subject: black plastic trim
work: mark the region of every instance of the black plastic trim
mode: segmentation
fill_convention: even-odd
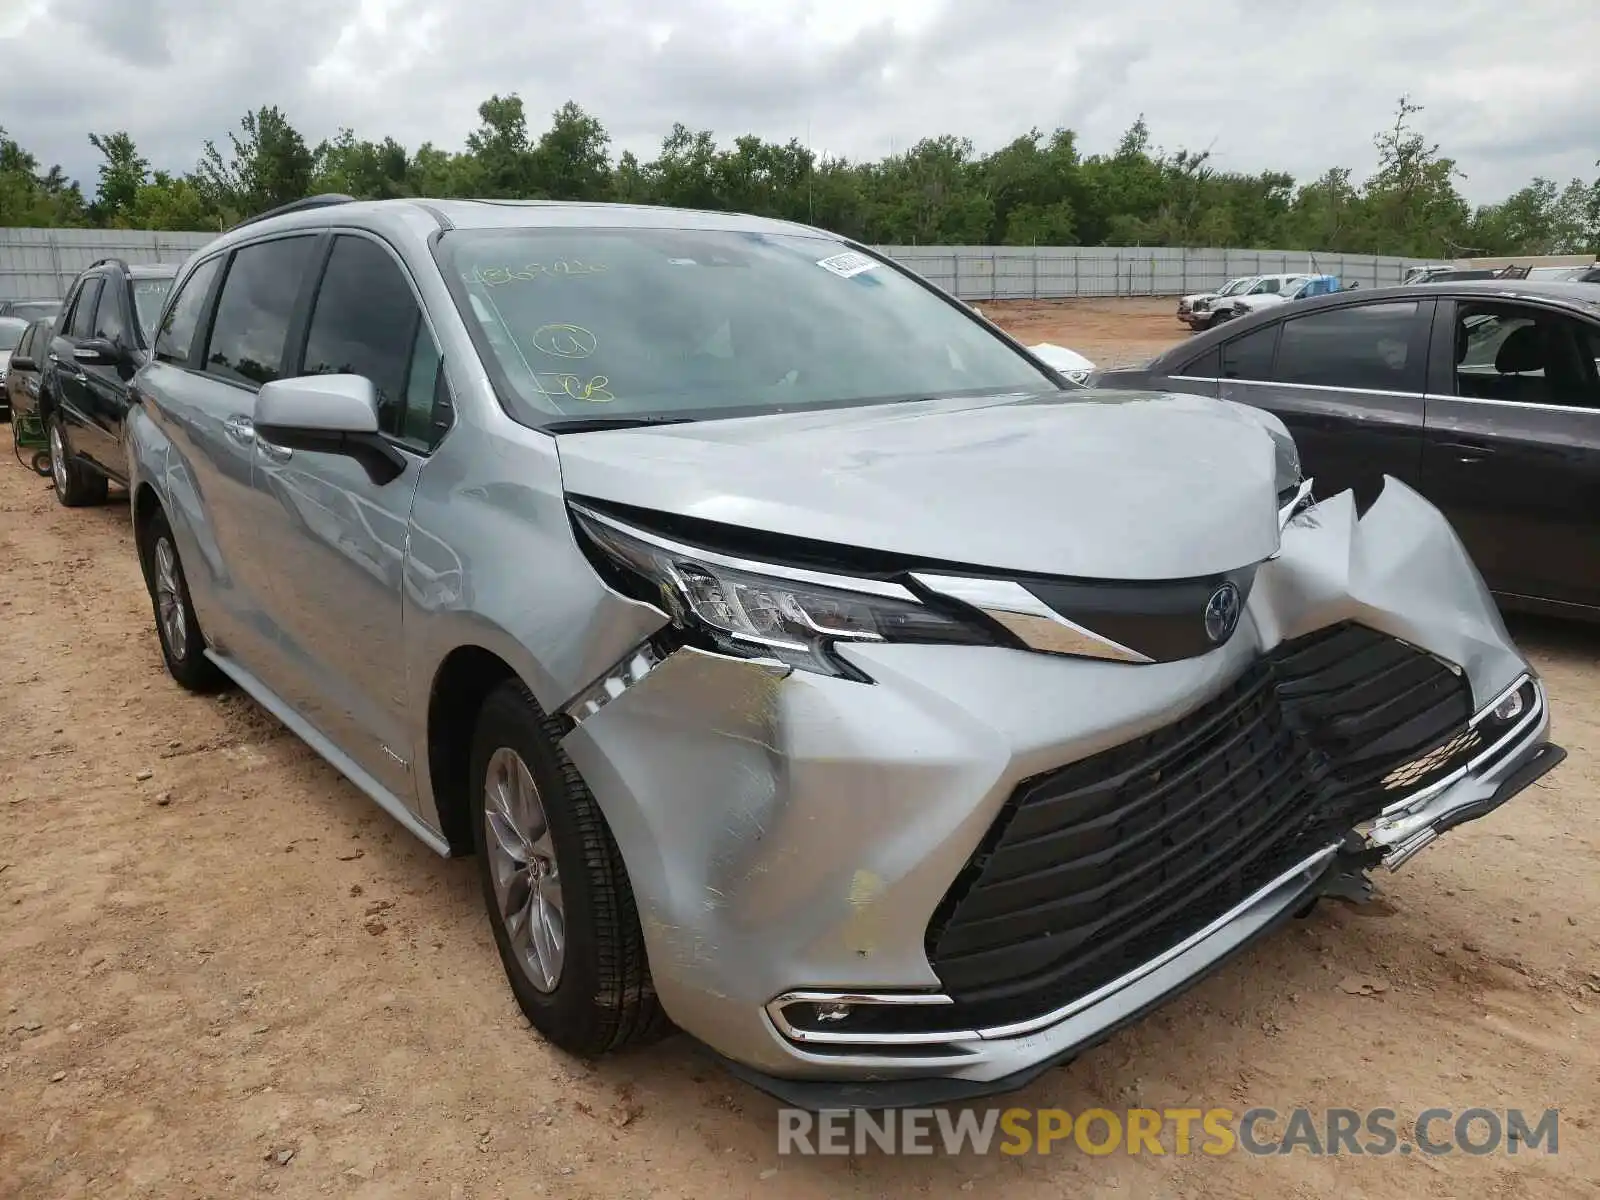
[[[363,467],[372,483],[382,487],[404,473],[408,459],[381,434],[334,432],[257,424],[254,429],[259,438],[288,449],[337,454],[352,458]]]
[[[733,1061],[695,1043],[733,1076],[790,1106],[813,1112],[856,1109],[881,1110],[954,1104],[1017,1091],[1050,1070],[1070,1062],[1195,986],[1286,924],[1306,908],[1305,901],[1321,895],[1328,881],[1349,865],[1341,855],[1335,855],[1318,875],[1287,899],[1279,913],[1225,953],[1155,997],[1052,1056],[1004,1077],[981,1081],[936,1076],[882,1080],[789,1079],[777,1077]],[[859,1052],[870,1053],[868,1046]]]
[[[1020,578],[1016,581],[1061,616],[1101,636],[1108,638],[1157,662],[1177,661],[1202,655],[1216,649],[1226,637],[1215,640],[1207,633],[1205,615],[1208,602],[1225,583],[1232,583],[1239,593],[1238,613],[1242,615],[1255,581],[1256,566],[1201,577],[1153,582],[1081,582]]]
[[[275,207],[245,219],[228,228],[224,233],[229,233],[272,218],[298,212],[355,202],[356,198],[347,194],[327,193],[308,197]]]
[[[1530,786],[1566,759],[1567,751],[1556,743],[1545,743],[1534,756],[1505,779],[1490,797],[1447,814],[1433,828],[1441,834],[1469,822],[1482,818],[1500,807]]]

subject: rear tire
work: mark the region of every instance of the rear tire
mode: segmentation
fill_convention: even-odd
[[[169,673],[185,689],[202,695],[226,690],[232,682],[205,654],[206,640],[194,609],[172,531],[164,513],[157,511],[150,517],[141,540],[141,554],[154,612],[159,643]]]
[[[559,732],[519,681],[508,681],[490,694],[479,715],[471,753],[471,819],[484,899],[500,957],[518,1004],[537,1031],[558,1048],[586,1058],[654,1040],[671,1028],[654,995],[638,916],[624,862],[599,808],[579,774],[557,747]]]
[[[104,503],[108,494],[108,480],[75,458],[72,452],[66,428],[56,412],[52,411],[46,421],[50,447],[53,486],[59,503],[67,507],[91,506]]]

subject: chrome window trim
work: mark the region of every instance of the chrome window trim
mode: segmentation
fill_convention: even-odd
[[[1423,395],[1424,401],[1448,401],[1489,406],[1550,412],[1600,414],[1600,407],[1581,405],[1547,404],[1543,403],[1475,397],[1430,392]]]
[[[1311,391],[1345,393],[1396,398],[1426,399],[1427,392],[1366,388],[1315,384],[1270,380],[1227,378],[1218,381],[1227,383],[1300,389]]]

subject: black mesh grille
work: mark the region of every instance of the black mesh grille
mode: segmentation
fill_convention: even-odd
[[[1470,750],[1470,693],[1464,680],[1436,659],[1391,637],[1347,623],[1284,645],[1211,702],[1161,730],[1020,784],[936,915],[926,938],[930,961],[954,1004],[938,1014],[953,1027],[992,1026],[1048,1012],[1144,963],[1206,925],[1294,864],[1401,795],[1449,772]]]

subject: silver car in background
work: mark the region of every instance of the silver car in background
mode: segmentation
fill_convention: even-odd
[[[1290,437],[1269,413],[1197,397],[1081,390],[968,309],[871,251],[815,229],[743,216],[618,206],[320,199],[232,229],[185,264],[167,303],[127,430],[134,526],[165,660],[185,687],[241,686],[439,854],[477,853],[489,917],[513,992],[534,1026],[560,1048],[593,1056],[680,1026],[756,1085],[807,1107],[941,1102],[1015,1087],[1158,1003],[1318,896],[1381,862],[1397,866],[1447,829],[1496,808],[1558,762],[1542,683],[1513,645],[1459,541],[1434,508],[1393,479],[1365,510],[1348,493],[1313,500]]]

